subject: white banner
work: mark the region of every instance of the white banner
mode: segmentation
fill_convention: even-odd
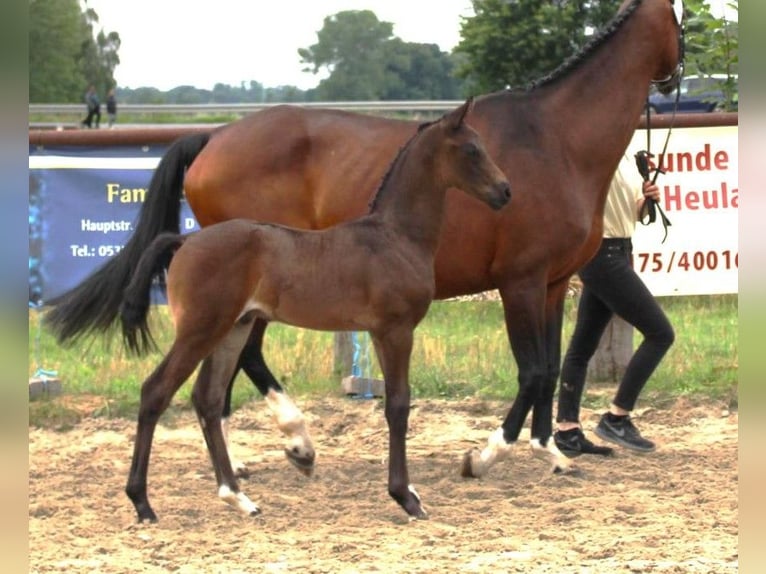
[[[659,216],[651,226],[638,224],[634,238],[634,267],[651,291],[657,296],[738,293],[738,126],[673,129],[662,166],[666,173],[657,177],[662,196],[660,204],[672,224],[668,229],[667,239],[663,242],[664,230]],[[665,141],[667,130],[651,129],[651,150],[657,163]],[[636,151],[647,148],[646,130],[638,129],[627,151],[632,156]]]

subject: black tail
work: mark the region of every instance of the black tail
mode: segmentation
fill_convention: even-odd
[[[184,241],[187,236],[181,235],[177,233],[165,232],[156,237],[143,253],[136,266],[130,282],[123,292],[120,312],[123,340],[128,350],[138,355],[145,353],[156,347],[147,319],[151,302],[151,288],[153,280],[157,277],[164,284],[164,274],[170,263],[173,253]]]
[[[208,133],[187,136],[175,141],[161,160],[153,175],[132,236],[119,253],[95,271],[76,287],[48,302],[53,307],[46,315],[44,321],[61,344],[70,343],[83,336],[108,332],[115,322],[120,309],[124,288],[128,284],[142,254],[155,237],[166,231],[178,233],[180,229],[180,208],[185,170],[209,141]]]

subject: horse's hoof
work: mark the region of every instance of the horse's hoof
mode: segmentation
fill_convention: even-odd
[[[430,518],[426,512],[422,507],[418,507],[413,513],[408,512],[410,522],[420,520],[427,520]]]
[[[138,515],[138,521],[137,519],[138,524],[143,524],[144,522],[152,524],[157,523],[158,519],[154,512],[150,510],[149,513],[143,513]]]
[[[480,452],[475,448],[474,448],[467,451],[464,455],[461,467],[460,473],[461,477],[466,478],[479,478],[479,476],[475,474],[473,469],[472,458],[474,454]]]
[[[295,449],[290,449],[286,448],[284,452],[289,462],[299,470],[303,474],[308,477],[312,476],[314,468],[315,457],[313,454],[304,456],[302,456],[295,452]]]
[[[152,523],[156,523],[158,519],[156,515],[150,505],[146,502],[142,502],[138,503],[134,503],[137,515],[137,521],[139,525],[145,522]]]

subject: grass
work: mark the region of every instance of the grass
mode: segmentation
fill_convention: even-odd
[[[501,304],[496,301],[437,301],[416,332],[410,378],[414,397],[459,399],[468,396],[511,401],[517,390],[517,369],[507,341]],[[39,369],[56,370],[63,383],[64,397],[30,401],[30,424],[65,428],[85,415],[134,417],[137,411],[141,383],[162,359],[160,351],[143,358],[128,356],[116,339],[109,344],[101,339],[62,349],[40,322],[40,312],[29,311],[29,376]],[[641,403],[661,404],[684,395],[696,401],[716,401],[736,409],[738,384],[738,295],[666,297],[660,300],[676,331],[676,341],[642,394]],[[333,372],[333,334],[299,329],[274,323],[268,330],[264,351],[271,369],[291,394],[297,397],[340,395],[340,382]],[[591,408],[607,406],[614,389],[614,382],[588,385],[584,403]],[[165,306],[155,309],[155,333],[160,349],[168,350],[173,334]],[[235,408],[260,395],[241,374],[236,384],[233,401]],[[191,383],[187,383],[180,390],[171,404],[170,414],[190,408]],[[573,299],[568,299],[565,311],[563,342],[567,344],[576,315]],[[375,360],[369,376],[380,377]],[[640,335],[635,335],[634,346],[640,342]]]

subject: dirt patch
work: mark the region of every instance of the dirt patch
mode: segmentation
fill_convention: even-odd
[[[328,572],[438,572],[613,573],[617,572],[720,573],[738,571],[738,415],[712,406],[677,405],[671,410],[647,410],[636,420],[643,432],[658,443],[658,452],[642,456],[620,450],[614,459],[576,458],[579,475],[551,475],[546,464],[531,456],[523,434],[515,457],[497,465],[481,480],[461,479],[458,468],[466,449],[483,445],[505,415],[508,405],[483,401],[415,401],[411,415],[408,448],[411,476],[431,519],[412,523],[386,493],[387,431],[380,401],[328,400],[301,401],[318,453],[316,473],[310,479],[301,475],[284,459],[282,440],[264,403],[256,402],[235,413],[230,438],[234,455],[247,462],[253,476],[240,482],[243,490],[263,509],[261,517],[245,518],[217,499],[214,478],[195,418],[189,415],[157,429],[149,476],[149,495],[160,522],[137,525],[133,508],[123,491],[130,462],[134,425],[132,421],[86,418],[68,432],[29,429],[29,526],[30,572]],[[591,431],[597,421],[597,413],[584,411],[584,426]]]

